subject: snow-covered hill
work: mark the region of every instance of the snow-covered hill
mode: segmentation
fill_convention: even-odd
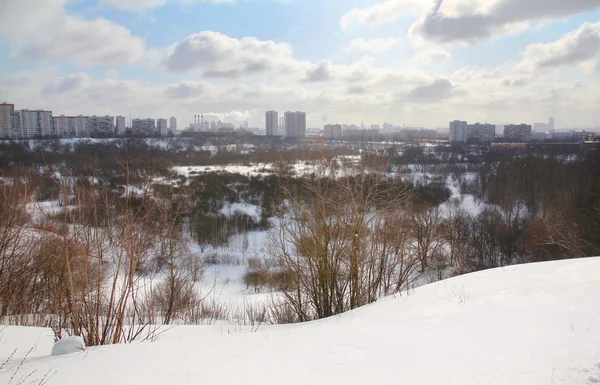
[[[0,371],[0,383],[7,383],[21,362],[20,357],[35,344],[34,349],[19,370],[17,377],[36,371],[30,378],[41,378],[49,369],[57,372],[48,384],[84,384],[88,385],[155,384],[353,384],[600,384],[600,257],[502,268],[459,277],[425,286],[333,318],[299,325],[263,326],[256,332],[218,326],[197,326],[177,327],[164,333],[157,342],[89,348],[83,352],[54,357],[50,356],[52,337],[48,329],[10,327],[3,329],[0,341],[0,363],[17,347],[19,352]]]

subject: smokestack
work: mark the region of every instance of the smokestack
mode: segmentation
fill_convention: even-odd
[[[202,120],[202,125],[204,122],[203,117],[203,113],[201,116]]]
[[[194,124],[196,124],[196,114],[194,114]]]

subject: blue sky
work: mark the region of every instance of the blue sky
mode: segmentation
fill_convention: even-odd
[[[264,110],[307,110],[310,127],[332,122],[382,124],[386,122],[409,126],[442,127],[454,119],[499,123],[544,121],[555,115],[559,127],[600,127],[600,115],[596,107],[600,101],[600,2],[596,0],[461,0],[372,0],[346,0],[340,1],[304,0],[4,0],[0,5],[0,96],[20,108],[47,108],[58,114],[129,114],[154,118],[176,116],[183,126],[189,124],[197,112],[238,124],[247,119],[253,126],[264,127]],[[29,23],[20,22],[23,13],[28,13]]]

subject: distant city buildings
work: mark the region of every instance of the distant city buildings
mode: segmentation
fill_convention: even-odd
[[[533,132],[539,133],[544,132],[551,132],[555,130],[555,119],[552,117],[550,117],[548,123],[541,122],[537,122],[533,124],[532,128]]]
[[[110,116],[93,116],[88,118],[88,126],[90,134],[91,135],[111,136],[114,135],[115,121],[114,116]]]
[[[194,115],[194,123],[189,125],[189,130],[194,131],[232,131],[236,128],[233,124],[229,123],[225,123],[220,120],[216,122],[214,121],[210,122],[204,119],[203,113],[198,115]]]
[[[168,131],[168,128],[167,119],[164,119],[161,118],[157,119],[157,126],[158,132],[160,136],[166,136]]]
[[[479,123],[469,124],[465,121],[457,120],[449,123],[449,141],[452,143],[459,143],[474,142],[484,144],[490,144],[495,141],[496,133],[495,135],[496,127],[494,124],[484,123],[486,124]],[[532,126],[525,124],[516,125],[513,124],[504,126],[504,140],[512,142],[530,142],[532,139]]]
[[[287,111],[289,112],[285,112],[284,117],[286,137],[293,138],[302,138],[306,137],[306,112],[291,112]]]
[[[395,128],[393,124],[385,123],[383,125],[383,132],[386,133],[393,133],[395,130]]]
[[[116,119],[116,133],[120,135],[124,135],[125,134],[127,130],[126,121],[126,117],[122,116],[117,116]]]
[[[155,135],[156,129],[156,121],[153,119],[141,119],[133,119],[132,124],[132,130],[134,134],[142,135],[147,136],[151,136]]]
[[[324,126],[324,135],[326,139],[334,139],[336,140],[341,138],[342,136],[342,126],[339,124],[329,124]]]
[[[59,137],[80,137],[89,136],[88,123],[88,117],[84,116],[66,116],[62,115],[58,117],[53,117],[54,130],[54,134]]]
[[[19,125],[19,129],[20,137],[26,138],[45,137],[49,137],[54,134],[54,129],[52,115],[52,111],[38,110],[19,110],[14,116]]]
[[[127,134],[127,119],[122,116],[115,117],[110,115],[102,116],[86,116],[82,115],[72,116],[53,116],[52,111],[27,109],[16,110],[14,104],[6,103],[0,103],[0,139],[58,138],[99,136],[108,137]],[[156,123],[150,123],[150,119],[137,120],[138,135],[156,135]],[[162,136],[167,134],[166,119],[158,119]],[[171,117],[171,126],[176,126],[176,119]],[[154,128],[150,127],[154,124]]]
[[[66,116],[62,115],[57,117],[53,117],[54,135],[60,137],[84,137],[89,136],[88,121],[89,118],[86,116]]]
[[[170,130],[172,133],[176,133],[177,131],[177,119],[175,117],[171,117],[170,120]]]
[[[469,134],[468,122],[464,121],[456,120],[449,123],[449,141],[452,143],[467,142]]]
[[[41,134],[38,128],[38,122],[37,111],[33,110],[19,110],[16,114],[20,127],[20,132],[22,137],[27,138],[31,138],[36,137],[41,135]]]
[[[20,136],[20,129],[19,124],[14,106],[14,104],[2,103],[0,106],[0,136],[7,138],[16,138]]]
[[[517,125],[512,124],[510,125],[504,125],[504,139],[508,141],[515,142],[527,142],[531,141],[532,133],[532,125],[523,124]]]
[[[272,137],[275,136],[279,135],[279,121],[278,112],[276,111],[267,111],[265,116],[266,122],[266,136]]]
[[[473,124],[468,124],[468,140],[476,142],[483,144],[490,144],[494,142],[495,136],[496,126],[488,123],[484,124],[478,123]]]

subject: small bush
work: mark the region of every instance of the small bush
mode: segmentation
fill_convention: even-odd
[[[241,265],[242,261],[237,255],[229,253],[220,253],[216,251],[211,251],[204,256],[203,261],[206,265],[232,265],[237,266]]]
[[[166,279],[158,284],[158,286],[153,290],[152,295],[154,305],[160,312],[163,315],[165,323],[169,323],[171,319],[176,318],[189,308],[195,299],[195,295],[193,285],[189,280],[182,277],[172,277]]]
[[[284,270],[274,267],[269,263],[257,258],[250,258],[248,261],[248,270],[243,277],[243,281],[246,285],[247,289],[251,288],[256,292],[260,292],[265,289],[274,290],[290,290],[296,287],[294,273],[290,270]]]

